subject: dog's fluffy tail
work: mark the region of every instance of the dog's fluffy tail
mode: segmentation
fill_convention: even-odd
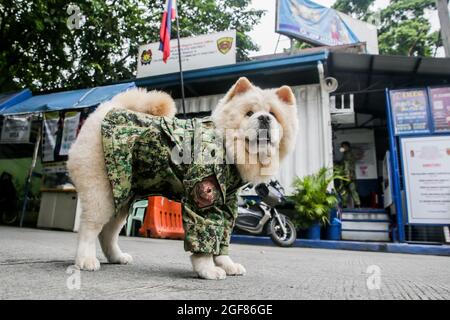
[[[138,112],[140,112],[155,116],[174,117],[176,113],[176,106],[174,101],[169,94],[162,91],[148,91],[142,88],[135,88],[119,94],[114,97],[111,101],[115,106],[119,106],[123,108]]]

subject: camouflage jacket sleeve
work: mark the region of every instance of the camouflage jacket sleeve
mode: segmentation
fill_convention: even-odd
[[[231,172],[231,166],[223,164],[224,165],[209,165],[201,166],[191,165],[184,181],[185,191],[185,196],[183,206],[183,222],[186,234],[185,243],[185,250],[197,253],[202,253],[218,255],[227,255],[231,235],[237,215],[237,184],[238,176]]]

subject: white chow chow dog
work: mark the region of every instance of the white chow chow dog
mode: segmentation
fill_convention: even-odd
[[[121,251],[118,242],[119,233],[125,223],[128,212],[129,202],[116,212],[112,185],[107,172],[102,136],[102,122],[111,110],[125,110],[156,117],[173,118],[176,111],[174,100],[167,94],[159,91],[147,91],[143,89],[132,89],[116,96],[111,100],[102,104],[87,119],[69,153],[68,170],[77,190],[82,209],[80,229],[75,264],[82,270],[97,270],[101,267],[96,255],[96,241],[98,236],[104,254],[110,263],[129,264],[133,258],[128,254]],[[232,155],[238,174],[243,182],[257,183],[267,181],[278,171],[279,163],[295,145],[298,123],[295,96],[288,86],[264,90],[255,86],[246,78],[240,78],[220,101],[214,110],[211,118],[215,129],[225,131],[233,130],[231,136],[227,133],[223,141],[223,148]],[[203,279],[222,279],[229,275],[241,275],[246,272],[243,266],[232,261],[227,254],[200,253],[192,251],[191,260],[194,271]],[[265,137],[268,147],[263,151],[251,147],[262,139],[256,132],[262,128],[269,130]],[[255,153],[257,161],[248,161]]]

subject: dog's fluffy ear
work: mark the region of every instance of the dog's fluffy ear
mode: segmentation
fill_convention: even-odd
[[[289,105],[295,105],[295,98],[294,94],[289,86],[283,86],[278,89],[275,92],[280,100]]]
[[[242,94],[253,88],[253,86],[251,82],[245,77],[240,77],[237,81],[227,93],[225,97],[225,101],[229,101],[230,100],[234,97],[238,95]]]

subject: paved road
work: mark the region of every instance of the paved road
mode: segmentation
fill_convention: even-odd
[[[133,255],[135,263],[126,266],[103,264],[99,272],[81,272],[79,289],[67,289],[68,277],[73,288],[77,286],[77,274],[66,274],[67,267],[71,266],[76,244],[76,233],[0,227],[0,299],[217,299],[450,299],[450,258],[445,257],[295,248],[286,249],[280,248],[232,244],[232,257],[246,266],[248,273],[245,277],[230,277],[221,281],[210,281],[197,279],[191,270],[188,254],[184,252],[180,241],[133,238],[120,238],[123,250]],[[105,261],[100,252],[101,262]]]

